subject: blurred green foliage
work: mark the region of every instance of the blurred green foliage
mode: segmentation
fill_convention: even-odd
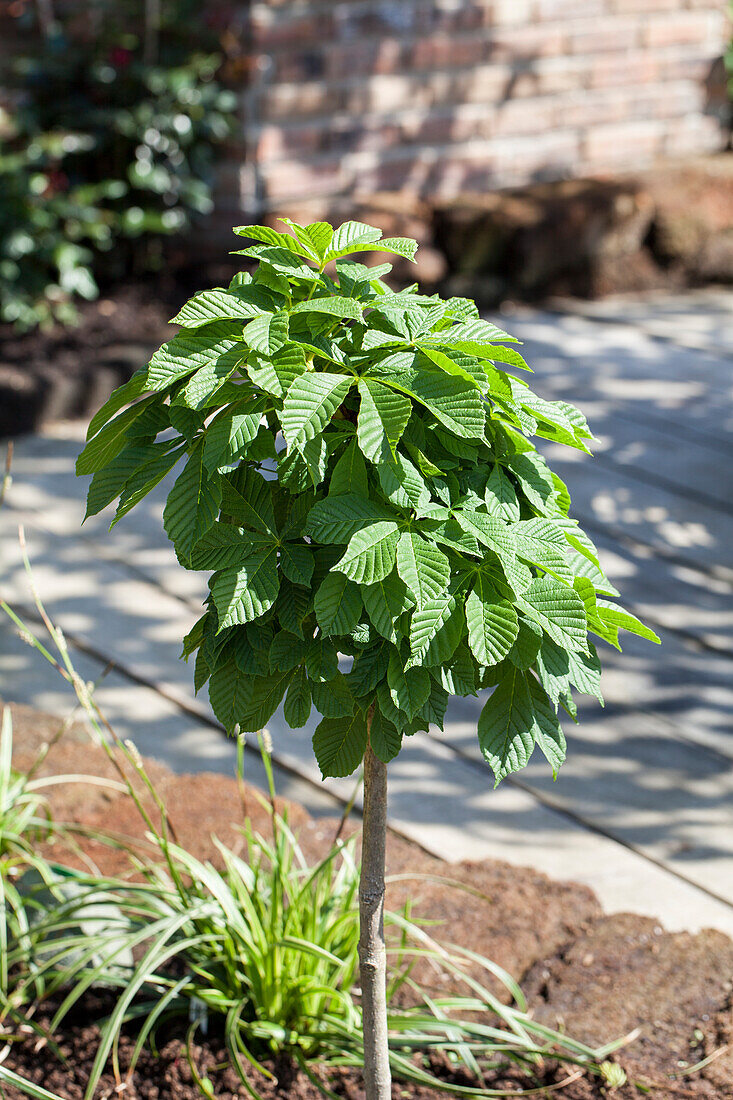
[[[0,153],[0,319],[22,328],[74,321],[74,300],[96,298],[98,278],[108,279],[155,269],[162,262],[162,238],[185,230],[193,218],[211,211],[211,174],[216,151],[231,131],[236,98],[217,78],[222,59],[216,29],[206,26],[199,6],[187,0],[165,0],[160,7],[144,0],[93,0],[68,5],[68,11],[53,11],[53,22],[37,26],[34,7],[27,5],[28,27],[20,27],[22,48],[15,53],[10,78],[14,107],[0,122],[4,137]]]

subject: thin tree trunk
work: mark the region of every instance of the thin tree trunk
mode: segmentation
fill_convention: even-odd
[[[386,955],[383,920],[385,885],[385,858],[387,815],[387,767],[376,756],[368,742],[364,762],[364,801],[360,890],[360,931],[359,952],[364,1038],[364,1075],[367,1100],[391,1100],[391,1087],[388,1042],[386,990]]]

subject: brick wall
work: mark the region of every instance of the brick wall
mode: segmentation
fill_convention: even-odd
[[[243,96],[243,136],[221,174],[221,217],[240,212],[332,209],[375,191],[397,190],[426,197],[451,197],[462,191],[517,185],[530,181],[641,168],[661,156],[679,157],[719,149],[724,142],[720,102],[711,104],[711,75],[729,34],[723,0],[452,0],[265,0],[249,5],[252,81]]]

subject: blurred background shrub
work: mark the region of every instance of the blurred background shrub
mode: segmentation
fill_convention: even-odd
[[[236,97],[217,78],[222,60],[217,36],[192,0],[168,0],[163,9],[156,0],[83,0],[57,12],[46,3],[16,5],[21,40],[3,81],[12,91],[12,105],[0,122],[0,319],[24,328],[74,320],[74,300],[96,298],[99,282],[159,268],[163,261],[163,238],[182,232],[196,216],[210,212],[213,161],[231,130]]]

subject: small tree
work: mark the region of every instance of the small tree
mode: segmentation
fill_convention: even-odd
[[[406,737],[443,723],[448,698],[494,688],[478,719],[478,743],[497,780],[525,766],[537,744],[556,774],[566,754],[558,709],[577,717],[570,688],[599,697],[600,666],[589,632],[617,646],[620,627],[657,641],[654,634],[610,599],[618,594],[602,572],[594,545],[569,514],[569,492],[529,441],[535,435],[585,451],[591,436],[583,415],[572,405],[535,396],[521,376],[528,368],[509,335],[481,318],[473,301],[420,295],[414,286],[394,294],[382,280],[391,265],[367,268],[349,256],[373,250],[414,258],[415,241],[381,238],[380,230],[360,223],[299,225],[288,221],[292,234],[257,225],[235,230],[256,243],[239,254],[255,262],[255,272],[236,275],[228,288],[198,293],[173,320],[183,328],[95,416],[76,470],[91,475],[87,516],[119,499],[114,524],[159,483],[180,460],[185,463],[167,498],[163,523],[183,567],[211,573],[205,612],[184,640],[184,657],[195,655],[195,687],[208,683],[212,709],[227,730],[259,731],[284,699],[284,716],[291,728],[305,725],[314,706],[321,716],[312,743],[323,776],[348,776],[365,761],[360,953],[367,1097],[380,1100],[390,1095],[383,929],[387,769]]]

